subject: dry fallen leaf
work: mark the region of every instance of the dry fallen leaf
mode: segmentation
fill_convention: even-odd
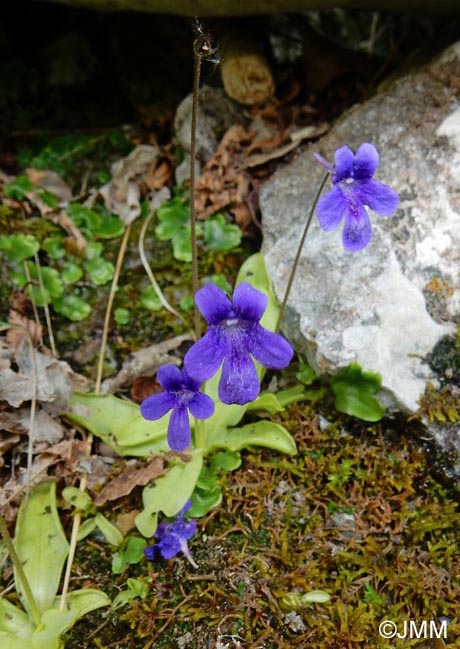
[[[233,125],[224,135],[215,153],[206,164],[202,173],[196,184],[196,207],[198,218],[204,219],[225,208],[239,218],[237,222],[244,232],[248,227],[252,219],[248,211],[243,212],[237,209],[244,203],[251,188],[250,176],[244,169],[245,151],[255,136],[254,132],[247,133],[242,125]]]
[[[130,493],[137,486],[145,486],[152,480],[165,473],[167,463],[164,456],[159,456],[152,459],[147,465],[140,467],[138,465],[130,467],[125,470],[105,486],[95,499],[95,505],[100,506],[109,501],[115,500]]]
[[[56,198],[60,207],[64,207],[70,203],[73,197],[71,189],[62,179],[58,174],[51,170],[38,170],[31,168],[26,169],[26,173],[30,181],[35,185],[52,193]]]
[[[11,327],[6,334],[6,341],[11,352],[15,353],[17,349],[23,340],[27,340],[29,336],[34,346],[42,346],[43,342],[43,327],[35,322],[22,315],[14,310],[10,310],[9,323]]]
[[[140,512],[140,510],[134,509],[127,512],[120,513],[117,517],[115,523],[116,526],[125,537],[131,530],[135,528],[135,520],[137,516]]]
[[[139,184],[144,180],[144,176],[158,157],[160,152],[158,146],[139,145],[126,157],[113,164],[111,169],[112,180],[100,189],[100,193],[103,197],[108,211],[117,215],[127,225],[135,220],[141,214]]]
[[[132,353],[123,363],[121,370],[116,376],[105,380],[102,384],[101,389],[101,394],[113,393],[122,387],[131,384],[138,376],[145,375],[153,375],[161,365],[168,363],[180,363],[179,359],[172,356],[168,353],[178,348],[184,342],[192,339],[190,334],[184,334],[171,339],[163,341]]]
[[[158,190],[167,184],[171,184],[173,176],[172,168],[168,160],[163,159],[154,161],[150,166],[145,177],[145,183],[150,190]]]
[[[60,361],[35,350],[33,357],[27,340],[23,339],[16,349],[8,348],[5,339],[0,339],[0,349],[2,361],[2,370],[0,374],[0,400],[7,401],[12,407],[19,407],[23,402],[31,400],[35,396],[51,414],[65,412],[68,408],[69,400],[73,390],[88,391],[89,381],[84,377],[74,372],[66,361]],[[36,370],[37,388],[34,396],[34,374]],[[11,368],[12,361],[16,364],[17,370]]]

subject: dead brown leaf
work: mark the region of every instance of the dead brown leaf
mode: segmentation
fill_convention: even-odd
[[[57,199],[58,205],[62,207],[68,205],[72,199],[72,192],[70,188],[62,179],[58,174],[51,170],[38,170],[31,168],[26,169],[26,173],[30,180],[33,184],[52,193]],[[53,208],[48,208],[48,210]]]
[[[168,160],[163,159],[153,162],[150,166],[145,177],[145,183],[150,190],[160,190],[164,185],[172,183],[173,175],[171,166]]]
[[[196,208],[199,219],[204,219],[226,208],[239,218],[238,224],[245,233],[252,219],[248,213],[238,208],[244,203],[251,188],[250,177],[243,167],[247,149],[255,136],[255,132],[247,132],[242,125],[233,125],[224,135],[215,153],[207,163],[201,176],[197,181],[196,188]]]
[[[156,388],[156,383],[152,377],[140,376],[135,379],[132,386],[131,391],[131,397],[136,403],[140,403],[146,398],[154,393]]]
[[[35,322],[22,315],[17,311],[11,309],[9,317],[9,324],[11,324],[11,328],[6,332],[6,341],[12,353],[15,353],[22,341],[30,336],[31,341],[35,347],[43,345],[43,327]]]
[[[159,150],[158,146],[139,145],[126,157],[113,164],[111,169],[112,180],[100,189],[100,193],[103,197],[107,209],[118,216],[127,225],[135,220],[141,214],[140,199],[140,190],[139,186],[151,166],[157,159],[159,155]]]
[[[15,350],[8,344],[5,338],[0,338],[1,360],[0,385],[0,400],[7,401],[12,407],[18,407],[24,402],[36,397],[49,414],[61,413],[68,410],[70,397],[73,390],[87,390],[90,382],[83,376],[73,372],[67,362],[58,360],[29,347],[28,342],[24,337]],[[34,389],[36,371],[36,391]]]
[[[142,467],[137,466],[130,467],[124,471],[106,485],[98,495],[95,500],[95,504],[98,506],[102,505],[109,501],[115,500],[123,496],[129,495],[136,486],[144,486],[154,479],[165,473],[167,463],[164,456],[158,456]]]
[[[131,384],[138,376],[145,375],[153,375],[161,365],[168,363],[180,363],[179,359],[169,354],[179,347],[183,342],[191,340],[190,334],[184,334],[171,339],[163,341],[132,353],[123,363],[121,370],[116,376],[105,380],[102,384],[101,389],[101,393],[105,394],[114,392],[123,386]]]
[[[120,513],[117,517],[115,522],[116,526],[125,537],[135,526],[135,519],[140,512],[141,511],[136,509],[126,512]]]

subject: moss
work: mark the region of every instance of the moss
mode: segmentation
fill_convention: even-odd
[[[140,571],[151,579],[151,590],[145,601],[134,600],[119,614],[110,614],[110,639],[114,628],[119,630],[118,638],[126,638],[126,626],[130,628],[129,643],[117,645],[138,648],[182,646],[193,649],[239,640],[243,647],[388,647],[388,642],[378,638],[378,624],[383,620],[435,620],[443,616],[449,619],[447,647],[456,646],[460,633],[458,606],[460,591],[458,545],[459,526],[458,505],[454,486],[440,484],[432,474],[427,456],[406,432],[415,425],[397,417],[370,426],[343,416],[335,416],[327,431],[320,431],[316,414],[309,405],[293,404],[278,418],[296,437],[301,452],[294,458],[275,457],[268,452],[246,452],[242,469],[227,476],[222,505],[199,523],[199,532],[189,545],[200,568],[195,572],[184,559],[131,566],[122,579]],[[331,602],[299,607],[300,626],[293,623],[282,599],[290,592],[302,593],[319,588],[331,594]],[[101,629],[98,645],[75,644],[76,626],[67,647],[112,646]],[[395,640],[394,647],[417,646],[419,640]]]
[[[456,336],[445,336],[437,343],[430,356],[429,365],[443,383],[452,383],[460,387],[460,329]]]

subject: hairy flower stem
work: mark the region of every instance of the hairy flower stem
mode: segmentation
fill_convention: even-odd
[[[0,513],[0,532],[13,563],[19,580],[21,583],[25,597],[27,600],[34,623],[38,627],[41,623],[41,617],[36,603],[31,590],[30,585],[25,574],[22,564],[17,554],[6,524],[2,515]]]
[[[316,195],[306,222],[302,236],[299,244],[294,262],[281,306],[275,330],[275,332],[279,332],[286,308],[288,300],[292,287],[305,240],[319,199],[322,191],[330,175],[328,172],[322,180]]]
[[[196,143],[197,135],[197,116],[199,100],[199,89],[201,69],[201,55],[199,49],[198,37],[194,43],[194,69],[193,86],[192,105],[191,128],[190,165],[190,214],[191,236],[192,258],[192,289],[194,296],[199,289],[198,260],[196,230],[195,184]],[[196,340],[201,337],[201,321],[199,311],[195,303],[194,312],[194,328]]]

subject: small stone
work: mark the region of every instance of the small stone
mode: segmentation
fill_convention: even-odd
[[[290,630],[296,633],[300,633],[306,631],[306,626],[302,618],[299,614],[294,611],[291,611],[284,616],[284,623],[288,626]]]

